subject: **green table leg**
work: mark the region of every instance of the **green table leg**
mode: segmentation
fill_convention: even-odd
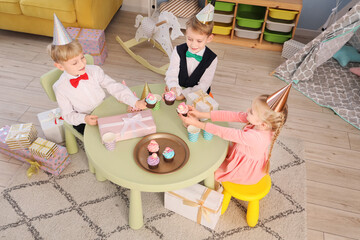
[[[207,187],[211,189],[215,189],[215,183],[214,174],[212,173],[211,175],[207,177],[204,181],[204,185]]]
[[[130,200],[129,219],[129,224],[132,229],[137,230],[135,229],[140,229],[143,225],[143,214],[142,209],[141,192],[137,190],[130,189]]]

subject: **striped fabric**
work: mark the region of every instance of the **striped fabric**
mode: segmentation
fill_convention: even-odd
[[[160,12],[167,11],[172,13],[177,17],[185,18],[189,18],[197,14],[201,9],[198,4],[198,0],[168,0],[170,1],[161,3],[159,8]]]

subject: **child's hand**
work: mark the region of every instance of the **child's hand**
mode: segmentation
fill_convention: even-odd
[[[181,100],[185,99],[184,95],[180,94],[182,95],[176,97],[176,100]]]
[[[200,120],[196,118],[188,115],[189,116],[185,117],[181,114],[178,114],[178,115],[181,119],[183,122],[185,126],[192,125],[199,128],[204,129],[205,127],[205,123],[198,121]]]
[[[196,108],[191,105],[188,105],[189,110],[188,114],[199,119],[200,118],[199,114],[200,116],[201,112],[199,112]]]
[[[92,115],[87,115],[86,114],[85,119],[86,124],[93,125],[97,125],[98,116]]]
[[[146,109],[146,106],[145,99],[141,100],[138,100],[135,105],[135,108],[143,110],[144,109]]]
[[[210,112],[201,112],[199,111],[194,107],[190,105],[188,105],[189,110],[188,114],[193,117],[195,117],[199,119],[203,119],[204,118],[206,119],[211,118]]]

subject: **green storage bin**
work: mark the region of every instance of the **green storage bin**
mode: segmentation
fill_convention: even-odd
[[[263,39],[269,42],[280,43],[282,43],[281,44],[288,40],[292,37],[292,33],[291,32],[287,33],[278,32],[274,31],[271,31],[267,29],[265,29]]]
[[[232,12],[234,9],[235,3],[231,3],[227,2],[216,1],[215,4],[215,10],[219,11]],[[207,1],[210,3],[211,1],[212,0]]]
[[[256,6],[252,5],[240,4],[238,6],[237,15],[236,17],[238,26],[242,27],[251,28],[259,28],[261,27],[263,22],[264,22],[264,18],[266,10],[266,7]]]

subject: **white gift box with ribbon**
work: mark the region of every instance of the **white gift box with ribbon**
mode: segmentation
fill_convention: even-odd
[[[206,93],[205,93],[201,90],[197,90],[199,91],[189,93],[185,96],[187,101],[186,102],[187,105],[192,105],[198,110],[201,112],[209,112],[213,110],[218,110],[219,104],[211,97]]]
[[[185,217],[209,228],[214,229],[218,221],[221,214],[221,210],[223,198],[223,194],[217,192],[199,184],[194,185],[183,189],[167,192],[165,192],[164,197],[164,204],[166,208],[179,214]]]
[[[45,112],[39,113],[37,116],[40,123],[42,129],[47,140],[57,143],[61,143],[65,141],[63,122],[64,121],[62,117],[61,118],[61,113],[60,108],[56,108]]]
[[[139,112],[130,113],[100,118],[98,120],[98,124],[101,137],[106,133],[111,132],[116,134],[116,141],[119,141],[143,136],[157,132],[156,131],[156,127],[155,123],[153,119],[151,110],[147,110]]]

